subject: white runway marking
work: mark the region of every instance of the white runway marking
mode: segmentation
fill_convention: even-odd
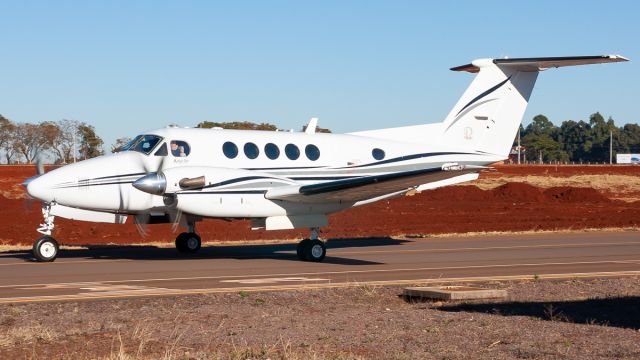
[[[407,268],[385,269],[354,270],[340,271],[327,271],[291,273],[233,275],[217,276],[191,277],[153,278],[143,279],[113,280],[100,281],[106,283],[112,284],[123,283],[150,282],[202,280],[238,279],[254,277],[289,277],[357,274],[399,272],[426,271],[460,270],[471,269],[503,268],[524,267],[564,266],[577,265],[592,265],[615,264],[640,264],[640,259],[627,260],[566,262],[529,263],[509,264],[476,265],[445,267],[429,267]],[[4,285],[0,286],[0,288],[23,288],[28,287],[53,285],[57,286],[62,285],[70,285],[87,284],[87,282],[77,283],[69,282],[71,283],[43,284],[26,284]]]
[[[254,278],[242,279],[222,280],[219,282],[228,283],[251,284],[263,284],[276,283],[299,282],[309,282],[326,281],[330,281],[330,279],[317,278],[295,277],[287,277],[283,278]]]
[[[283,286],[261,286],[242,288],[183,289],[149,288],[144,292],[135,292],[119,291],[100,293],[38,296],[26,297],[0,298],[0,304],[27,302],[61,301],[68,300],[105,299],[147,296],[188,295],[223,293],[241,291],[257,292],[262,291],[278,291],[307,290],[329,288],[341,288],[353,286],[371,285],[430,284],[440,283],[463,282],[506,281],[531,279],[531,275],[509,275],[505,276],[481,277],[469,277],[426,279],[377,281],[364,281],[356,283],[328,283],[311,285],[307,284],[302,284]],[[549,274],[538,276],[542,279],[558,279],[604,277],[639,276],[640,271],[619,271],[614,272],[572,273]]]

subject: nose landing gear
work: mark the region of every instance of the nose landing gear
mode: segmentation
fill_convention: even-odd
[[[37,230],[37,231],[43,235],[34,242],[32,249],[32,253],[35,259],[39,262],[51,262],[56,259],[59,251],[59,245],[55,239],[50,236],[55,226],[54,221],[55,217],[50,214],[52,204],[46,203],[42,207],[42,212],[44,221]]]
[[[297,255],[299,259],[304,261],[319,262],[323,261],[326,255],[326,247],[324,242],[320,240],[318,236],[319,232],[319,228],[312,228],[310,238],[300,241],[297,246],[296,251]]]
[[[57,256],[59,250],[59,246],[57,242],[54,238],[45,235],[36,240],[33,245],[32,251],[33,255],[38,262],[51,262],[55,260]]]

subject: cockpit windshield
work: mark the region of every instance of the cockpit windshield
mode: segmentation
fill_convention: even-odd
[[[121,148],[121,151],[133,151],[142,153],[147,155],[161,142],[163,138],[159,136],[153,135],[138,135],[132,140]]]

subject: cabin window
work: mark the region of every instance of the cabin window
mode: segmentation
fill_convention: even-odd
[[[173,156],[176,157],[187,157],[190,153],[190,147],[185,141],[175,140],[170,142],[170,150]]]
[[[374,148],[372,151],[372,155],[375,160],[382,160],[385,158],[385,154],[384,150],[378,148]]]
[[[298,159],[300,155],[300,151],[298,147],[296,145],[292,144],[287,144],[285,147],[285,153],[287,157],[291,160],[296,160]]]
[[[279,150],[278,146],[272,143],[269,143],[265,145],[264,150],[266,155],[269,159],[274,160],[278,158],[280,154],[280,150]]]
[[[156,151],[154,155],[157,156],[167,156],[168,154],[167,146],[166,143],[163,143],[161,147]]]
[[[313,145],[314,144],[310,144],[305,147],[305,153],[308,159],[314,161],[316,161],[320,156],[320,151],[317,146]]]
[[[257,146],[253,143],[249,142],[244,145],[244,153],[246,157],[250,159],[254,159],[258,157],[259,153],[259,150]]]
[[[237,157],[238,153],[238,147],[232,142],[225,142],[223,145],[223,152],[226,157],[230,159]]]

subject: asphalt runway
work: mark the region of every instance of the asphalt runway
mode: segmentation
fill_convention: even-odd
[[[53,264],[32,262],[30,252],[0,252],[0,303],[75,300],[195,294],[222,292],[285,290],[350,286],[357,284],[422,284],[450,282],[545,278],[565,278],[640,275],[640,232],[587,232],[580,233],[454,237],[422,239],[369,238],[329,240],[327,257],[323,263],[302,262],[296,259],[294,244],[226,246],[204,246],[197,255],[181,255],[174,248],[138,247],[107,247],[63,250]]]

